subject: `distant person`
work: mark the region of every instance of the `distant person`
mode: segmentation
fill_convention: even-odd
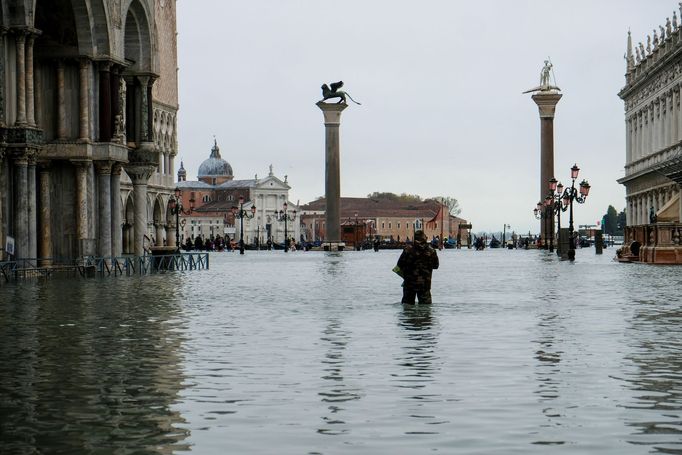
[[[427,238],[423,231],[419,230],[414,233],[414,240],[412,244],[405,247],[398,261],[396,272],[404,278],[402,303],[411,304],[415,303],[416,296],[420,304],[431,304],[431,283],[432,271],[440,266],[436,251],[428,244]]]
[[[378,236],[376,237],[375,238],[373,244],[373,248],[375,252],[378,252],[379,250],[380,244],[380,240]]]

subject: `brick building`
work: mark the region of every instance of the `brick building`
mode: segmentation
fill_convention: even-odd
[[[361,198],[347,198],[341,197],[340,204],[341,232],[344,242],[352,245],[363,239],[378,237],[383,240],[407,241],[413,238],[415,230],[421,228],[429,238],[456,238],[460,224],[468,224],[463,219],[450,215],[446,206],[434,200],[427,200],[415,203],[408,203],[387,199]],[[301,231],[307,241],[324,240],[326,199],[322,198],[301,206]]]

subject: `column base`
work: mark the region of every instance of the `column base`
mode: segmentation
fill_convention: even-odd
[[[324,251],[343,251],[345,248],[345,243],[340,241],[336,242],[332,241],[330,242],[324,242],[322,245]]]

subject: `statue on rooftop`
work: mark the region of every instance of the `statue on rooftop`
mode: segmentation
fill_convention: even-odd
[[[678,21],[676,12],[673,12],[672,26],[674,30],[677,30],[678,28]]]
[[[666,32],[663,26],[659,26],[660,32],[660,43],[663,44],[664,40],[665,42]]]
[[[350,98],[353,102],[359,105],[361,104],[353,99],[348,93],[339,89],[344,85],[343,81],[337,81],[339,82],[331,83],[328,87],[326,83],[321,86],[323,97],[322,101],[333,98],[339,98],[338,104],[347,104],[346,97]]]
[[[642,42],[639,42],[638,49],[639,47],[640,53],[642,60],[644,60],[646,56],[644,45],[643,46]]]
[[[666,36],[670,37],[672,34],[672,25],[669,17],[667,18],[666,19]]]
[[[658,35],[656,30],[654,28],[653,33],[653,41],[652,39],[653,45],[653,49],[655,49],[658,47],[659,41]]]
[[[649,35],[647,35],[647,44],[646,49],[647,55],[651,53],[651,36]]]
[[[635,47],[636,61],[636,62],[638,65],[641,61],[641,59],[639,47]]]

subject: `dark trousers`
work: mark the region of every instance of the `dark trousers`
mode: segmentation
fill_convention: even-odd
[[[415,298],[418,298],[418,302],[422,304],[432,304],[430,289],[416,289],[405,287],[403,287],[403,294],[402,303],[407,304],[415,304]]]

